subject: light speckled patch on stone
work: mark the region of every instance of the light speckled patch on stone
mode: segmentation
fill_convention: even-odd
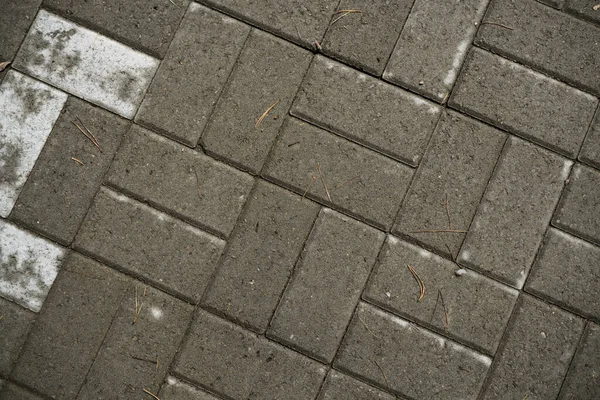
[[[6,76],[0,88],[0,216],[6,218],[10,213],[24,184],[38,157],[54,124],[60,113],[67,98],[66,94],[47,85],[26,76],[11,69]]]
[[[64,248],[38,237],[3,220],[0,220],[0,296],[13,301],[35,312],[40,310],[50,288],[56,277],[61,262],[65,252]]]
[[[14,63],[14,67],[91,102],[99,105],[127,118],[132,118],[137,110],[159,64],[158,60],[128,47],[120,43],[45,11],[41,10],[33,24]]]

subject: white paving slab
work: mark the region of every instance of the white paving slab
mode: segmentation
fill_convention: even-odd
[[[66,91],[105,108],[127,118],[133,118],[158,67],[159,60],[41,9],[38,14],[13,64],[14,67]]]
[[[38,237],[6,221],[0,219],[0,296],[13,301],[35,312],[39,312],[51,286],[55,279],[61,262],[65,252],[64,248],[46,240]]]
[[[24,184],[38,157],[54,124],[60,113],[67,98],[67,94],[15,71],[11,70],[7,74],[0,88],[0,216],[6,218],[10,213]]]

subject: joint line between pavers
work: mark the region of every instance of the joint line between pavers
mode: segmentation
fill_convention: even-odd
[[[413,2],[408,13],[397,38],[384,66],[381,76],[379,79],[384,80],[383,77],[388,66],[392,56],[397,47],[407,22],[409,18],[413,12],[415,5],[418,0],[413,0]]]
[[[584,327],[577,343],[576,349],[573,354],[569,362],[568,367],[565,374],[563,378],[559,389],[557,398],[561,398],[560,395],[566,382],[572,367],[575,359],[578,354],[583,351],[583,343],[584,339],[588,336],[590,327],[590,323],[588,320],[584,320]]]

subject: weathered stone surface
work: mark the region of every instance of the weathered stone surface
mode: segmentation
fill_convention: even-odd
[[[589,130],[583,143],[579,157],[580,161],[590,164],[600,170],[600,111],[596,111],[596,116]]]
[[[172,400],[217,400],[219,399],[193,386],[179,380],[173,377],[169,376],[166,381],[162,386],[158,396],[165,399]]]
[[[588,323],[587,327],[578,350],[572,362],[565,380],[563,384],[559,398],[561,400],[570,400],[593,399],[600,398],[600,385],[598,385],[598,371],[600,368],[600,360],[597,355],[600,354],[600,326],[593,323]]]
[[[320,394],[317,400],[394,400],[395,397],[371,386],[348,376],[342,373],[332,369],[326,379]]]
[[[42,0],[4,0],[2,3],[2,12],[0,15],[0,37],[2,37],[2,41],[0,44],[0,62],[8,61],[13,59],[37,12]],[[3,74],[0,73],[0,80]]]
[[[18,356],[25,341],[36,316],[36,314],[10,301],[0,298],[0,314],[2,318],[0,322],[2,333],[0,336],[0,376],[8,376]],[[0,393],[2,388],[2,383],[0,380]]]

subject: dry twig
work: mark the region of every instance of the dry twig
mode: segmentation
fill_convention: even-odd
[[[373,361],[377,366],[382,374],[383,377],[386,383],[386,385],[388,388],[389,390],[389,383],[387,378],[382,368],[377,361],[373,360]]]
[[[442,294],[441,289],[438,289],[438,294],[441,300],[441,303],[443,308],[445,320],[445,329],[447,330],[449,326],[448,312],[445,304],[444,299]]]
[[[278,99],[278,100],[266,109],[263,113],[257,120],[255,124],[254,128],[256,128],[260,125],[263,120],[268,114],[280,101],[280,99]]]
[[[156,400],[160,400],[161,399],[154,394],[148,390],[144,388],[143,391],[147,394],[151,396]]]
[[[72,160],[83,166],[85,164],[82,161],[74,157],[71,157]]]
[[[196,180],[197,191],[199,198],[200,198],[204,197],[202,196],[200,184],[199,179],[197,172],[195,168],[193,168]]]
[[[328,188],[326,184],[325,179],[320,167],[320,163],[317,163],[317,167],[324,187],[329,201],[332,202],[332,201]]]
[[[358,318],[365,327],[369,333],[371,333],[375,338],[380,339],[375,333],[371,331],[369,327],[367,325],[365,321],[359,316],[358,317]]]
[[[316,166],[312,176],[311,179],[311,180],[307,186],[306,190],[305,190],[303,195],[302,197],[303,199],[309,190],[312,184],[316,178],[316,174],[318,169]]]
[[[481,23],[482,25],[486,24],[498,26],[506,29],[513,30],[513,28],[502,24],[501,23],[493,22],[486,21]]]
[[[448,196],[446,193],[445,200],[445,204],[447,217],[448,223],[448,229],[452,229],[451,219],[449,209],[449,203]]]
[[[100,152],[103,152],[99,144],[93,135],[83,125],[81,125],[74,121],[71,121],[86,138],[87,138],[97,147]]]
[[[425,287],[423,282],[414,269],[414,268],[409,265],[407,265],[408,268],[416,282],[418,283],[419,287],[419,291],[420,293],[418,298],[417,301],[419,301],[423,298],[425,291]]]
[[[318,51],[322,50],[322,47],[320,43],[315,39],[314,42],[314,44],[317,50],[320,50]]]
[[[135,324],[141,312],[142,307],[143,305],[143,301],[139,302],[138,303],[138,299],[137,286],[135,288],[135,309],[134,318],[132,324],[132,325]],[[144,288],[143,297],[145,297],[146,296],[147,286]],[[139,308],[138,306],[139,303]]]
[[[421,230],[409,232],[412,233],[468,233],[468,231],[466,230],[443,229],[442,229],[440,230]]]
[[[355,180],[358,179],[360,179],[360,176],[356,176],[352,178],[335,187],[336,190]]]
[[[0,72],[1,72],[8,67],[11,63],[11,61],[6,61],[4,62],[0,62]]]

